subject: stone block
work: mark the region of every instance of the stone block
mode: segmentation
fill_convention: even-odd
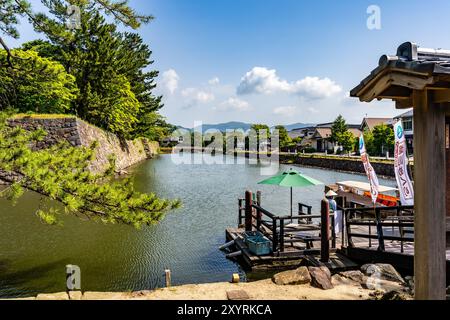
[[[243,290],[230,290],[232,291],[227,291],[227,299],[236,301],[237,300],[249,300],[250,298],[247,292]]]
[[[82,300],[82,297],[83,295],[81,291],[69,291],[68,296],[69,294],[69,299],[72,300]]]
[[[65,292],[61,292],[59,293],[43,294],[39,294],[36,298],[36,300],[69,300],[69,295]]]
[[[311,281],[311,277],[307,267],[300,267],[300,268],[293,270],[285,271],[274,275],[272,279],[273,282],[278,285],[298,285],[309,284]]]

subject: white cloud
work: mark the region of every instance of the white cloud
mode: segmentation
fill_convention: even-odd
[[[294,82],[289,82],[280,78],[276,73],[276,69],[269,69],[262,67],[254,67],[251,71],[247,72],[241,80],[236,92],[241,95],[255,93],[270,94],[277,92],[284,92],[298,95],[310,99],[321,99],[330,97],[342,91],[342,88],[329,78],[308,77]]]
[[[220,83],[220,79],[217,77],[215,77],[211,79],[207,82],[211,85],[216,85]]]
[[[231,97],[222,103],[221,103],[219,107],[215,107],[213,108],[214,110],[227,111],[231,110],[238,111],[247,111],[251,109],[251,108],[250,104],[246,101],[233,97]]]
[[[308,109],[307,107],[308,112],[313,113],[319,113],[319,110],[313,107],[309,107]]]
[[[162,74],[162,83],[165,88],[172,94],[175,92],[178,87],[178,83],[180,78],[174,69],[169,69]]]
[[[183,96],[191,99],[195,102],[200,103],[206,103],[211,102],[215,100],[215,98],[214,94],[194,88],[187,88],[182,91]]]
[[[243,94],[258,93],[269,94],[278,91],[289,91],[290,86],[288,82],[280,79],[276,74],[276,70],[274,69],[270,70],[266,68],[262,67],[254,67],[251,71],[247,72],[244,77],[242,77],[241,81],[237,89],[238,94]]]
[[[281,106],[283,107],[278,107],[273,110],[273,114],[286,117],[294,116],[298,111],[297,107],[293,106]]]
[[[299,80],[294,83],[292,88],[293,92],[301,96],[304,96],[311,99],[317,99],[328,98],[342,91],[342,88],[329,78],[325,78],[321,79],[317,77],[306,77],[305,79]]]

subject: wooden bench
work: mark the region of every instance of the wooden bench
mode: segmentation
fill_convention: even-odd
[[[314,247],[313,244],[313,243],[321,240],[321,238],[320,236],[307,233],[304,233],[299,232],[295,233],[286,233],[286,235],[287,237],[299,240],[301,240],[301,242],[305,243],[307,249],[311,249]],[[289,242],[289,240],[288,240],[284,242]]]

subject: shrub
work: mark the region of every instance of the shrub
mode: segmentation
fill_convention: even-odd
[[[28,113],[32,112],[39,113],[68,113],[74,100],[78,91],[75,82],[75,78],[66,72],[64,68],[60,63],[41,57],[34,51],[12,50],[12,54],[16,57],[14,68],[0,68],[0,108],[4,110],[10,108],[18,110],[19,112]],[[5,50],[0,50],[0,65],[6,65],[7,54]]]

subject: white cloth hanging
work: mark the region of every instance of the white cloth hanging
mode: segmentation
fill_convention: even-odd
[[[335,233],[338,234],[342,232],[343,228],[343,223],[342,218],[343,214],[342,210],[336,210],[335,213],[334,223]]]

